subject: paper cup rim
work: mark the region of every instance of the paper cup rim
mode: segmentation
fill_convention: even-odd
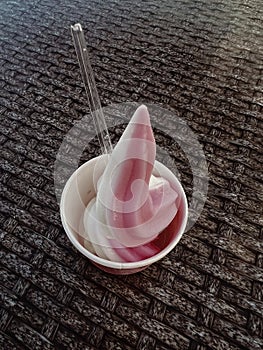
[[[74,171],[70,177],[67,181],[65,186],[62,192],[60,203],[60,214],[63,227],[69,239],[74,246],[85,256],[96,263],[104,266],[108,268],[117,269],[131,269],[138,268],[150,265],[155,262],[161,259],[169,253],[177,244],[181,238],[185,230],[188,218],[188,210],[187,199],[183,188],[180,182],[170,169],[160,162],[156,160],[155,162],[158,166],[165,167],[173,176],[175,180],[176,184],[180,189],[180,194],[182,197],[181,205],[183,205],[185,213],[175,239],[170,242],[165,248],[155,255],[146,259],[135,262],[121,262],[111,261],[100,257],[92,253],[83,246],[77,239],[75,235],[72,231],[66,220],[64,212],[64,206],[66,194],[73,180],[78,173],[84,168],[92,163],[96,161],[100,158],[108,155],[101,155],[87,161]]]

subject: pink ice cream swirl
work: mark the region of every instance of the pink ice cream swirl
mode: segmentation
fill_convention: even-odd
[[[97,193],[96,198],[89,202],[85,211],[83,221],[86,234],[86,241],[89,241],[89,245],[98,256],[112,261],[123,262],[129,262],[142,260],[157,254],[161,249],[154,243],[156,238],[169,224],[175,216],[177,211],[176,200],[178,195],[167,180],[160,175],[156,176],[152,175],[156,154],[156,146],[147,108],[143,104],[136,111],[131,120],[109,158],[104,170],[102,163],[98,165],[94,172],[94,178]]]

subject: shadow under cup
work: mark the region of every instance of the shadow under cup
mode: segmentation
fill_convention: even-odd
[[[60,213],[63,226],[68,237],[74,246],[94,264],[101,269],[109,273],[120,275],[130,274],[138,272],[144,269],[153,263],[161,259],[173,249],[179,241],[185,229],[188,216],[188,211],[187,200],[183,189],[179,181],[171,171],[161,163],[156,160],[154,169],[158,172],[165,173],[165,177],[176,191],[179,195],[178,197],[180,201],[178,210],[173,220],[158,236],[153,242],[156,246],[160,248],[160,252],[149,258],[134,262],[128,262],[122,263],[101,258],[90,251],[84,245],[84,234],[80,235],[78,230],[84,230],[84,226],[80,225],[83,219],[83,214],[87,204],[95,195],[95,190],[93,182],[93,174],[95,166],[98,160],[108,155],[102,155],[88,161],[76,170],[71,176],[67,182],[62,193],[60,205]]]

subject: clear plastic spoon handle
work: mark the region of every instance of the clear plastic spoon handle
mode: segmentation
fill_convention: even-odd
[[[96,86],[94,75],[89,58],[86,44],[83,32],[81,25],[78,23],[71,26],[71,31],[76,52],[80,67],[82,77],[87,96],[89,106],[91,114],[92,115],[96,131],[99,141],[102,153],[112,153],[112,146],[109,134],[105,120]]]

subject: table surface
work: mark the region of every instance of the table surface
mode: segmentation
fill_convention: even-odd
[[[262,67],[263,41],[262,22],[263,14],[261,1],[196,0],[160,1],[116,0],[102,1],[2,0],[0,15],[0,62],[1,169],[1,297],[0,345],[2,349],[183,349],[195,350],[216,349],[263,349],[263,305],[262,154]],[[151,103],[160,106],[187,123],[202,145],[209,171],[209,190],[204,209],[195,225],[184,234],[178,246],[162,260],[140,273],[128,276],[113,276],[99,270],[72,247],[62,227],[55,195],[53,176],[55,160],[62,141],[72,127],[86,115],[87,109],[69,28],[75,22],[81,22],[89,39],[88,44],[103,106],[129,101]],[[186,157],[175,151],[178,172],[189,199],[192,195],[193,177]],[[85,152],[87,157],[92,157],[100,151],[95,139]],[[113,128],[110,133],[117,138],[121,129]],[[173,118],[168,116],[166,127],[173,124]],[[159,143],[161,148],[164,141],[160,138]]]

